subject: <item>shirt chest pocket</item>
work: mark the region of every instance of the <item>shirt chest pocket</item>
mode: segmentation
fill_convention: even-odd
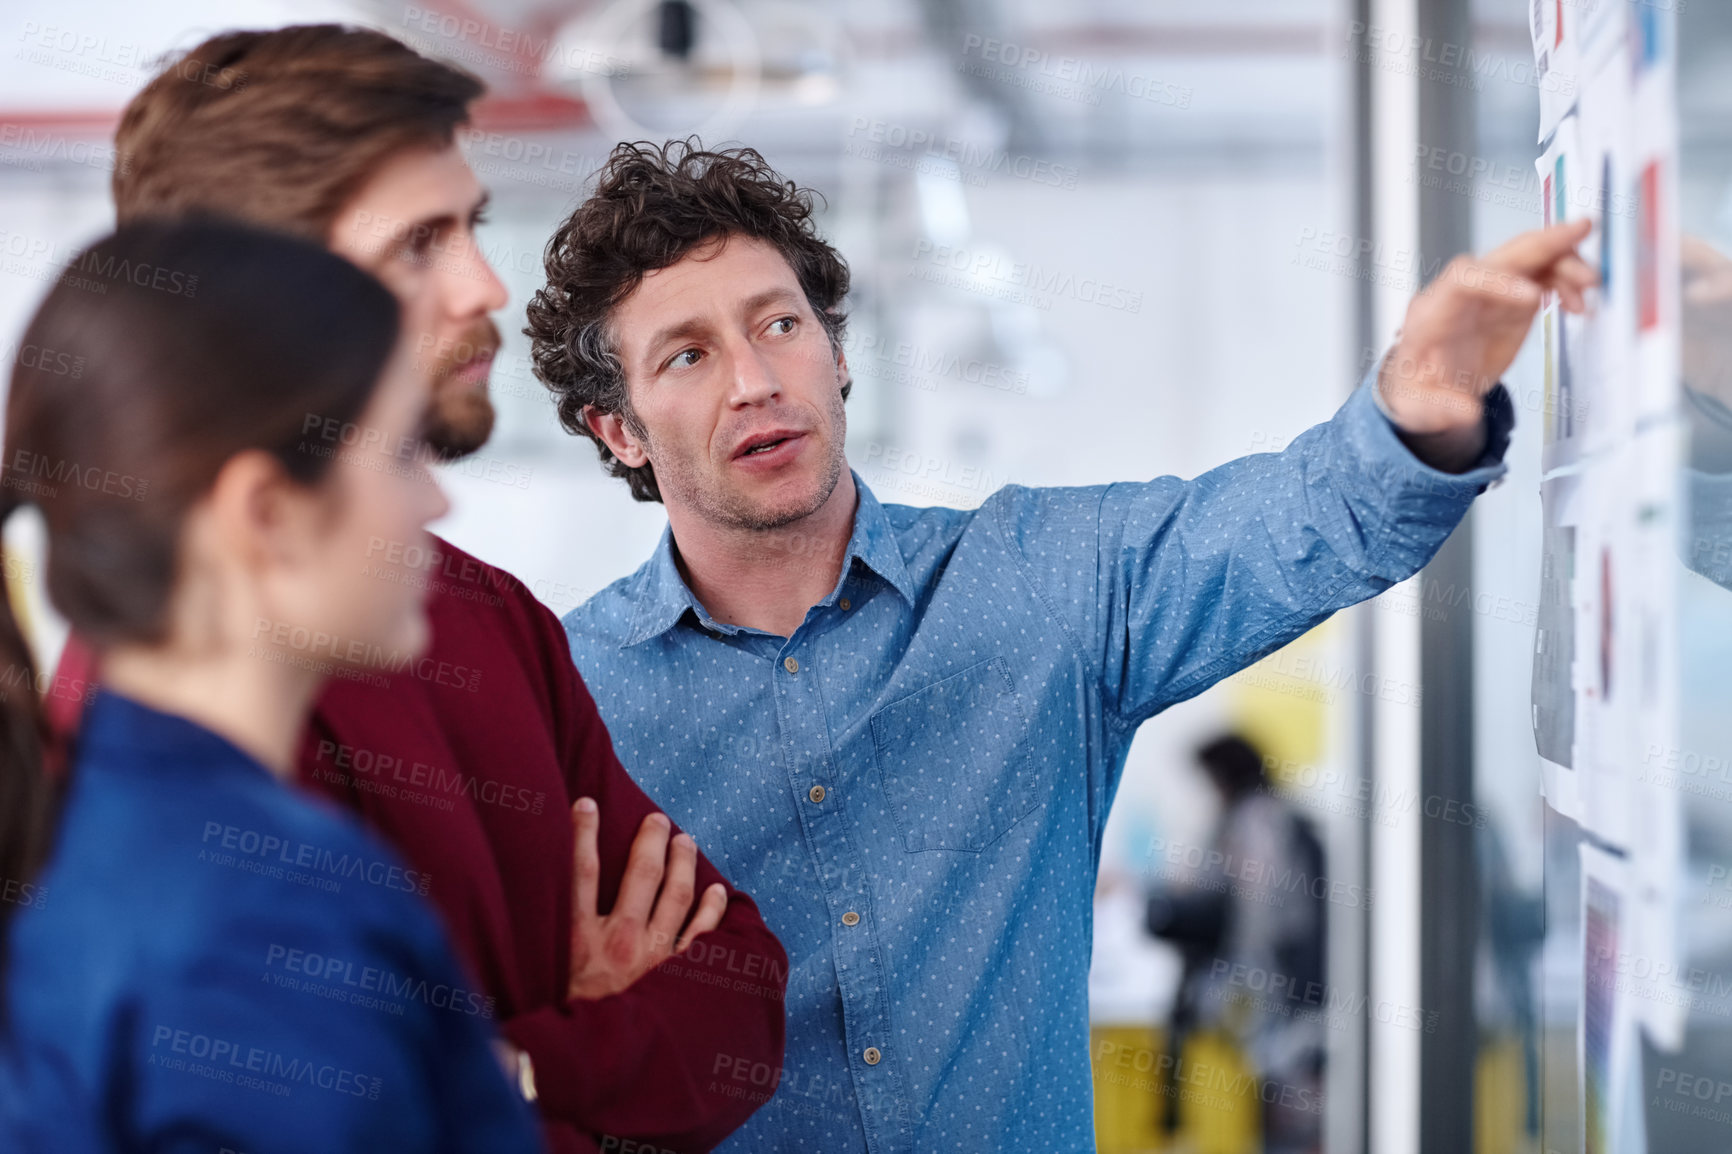
[[[1026,736],[1029,719],[1003,658],[990,659],[920,689],[880,709],[869,719],[882,789],[909,853],[937,850],[977,852],[988,846],[1040,804]]]

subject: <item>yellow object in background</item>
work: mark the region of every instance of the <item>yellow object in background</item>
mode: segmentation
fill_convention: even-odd
[[[1261,1148],[1261,1109],[1256,1074],[1236,1044],[1224,1035],[1206,1031],[1188,1038],[1175,1073],[1176,1096],[1179,1104],[1180,1133],[1185,1149],[1193,1154],[1253,1154]]]
[[[1526,1130],[1527,1079],[1522,1039],[1519,1034],[1500,1034],[1483,1039],[1477,1061],[1475,1091],[1475,1154],[1531,1154],[1538,1145]]]
[[[1160,1104],[1167,1084],[1162,1072],[1162,1057],[1166,1052],[1166,1032],[1157,1026],[1103,1025],[1091,1027],[1091,1055],[1097,1147],[1099,1154],[1141,1154],[1168,1149],[1160,1129]]]
[[[1344,630],[1327,621],[1225,682],[1234,726],[1272,761],[1270,781],[1279,786],[1292,786],[1287,779],[1293,767],[1316,767],[1325,759],[1329,709],[1339,704],[1342,665],[1339,649]]]
[[[1256,1154],[1260,1147],[1260,1111],[1255,1074],[1235,1044],[1221,1034],[1201,1033],[1189,1037],[1176,1064],[1167,1056],[1165,1030],[1155,1026],[1103,1025],[1090,1029],[1098,1154],[1148,1154],[1168,1151],[1180,1154]],[[1177,1110],[1178,1128],[1170,1137],[1162,1130],[1163,1107]]]

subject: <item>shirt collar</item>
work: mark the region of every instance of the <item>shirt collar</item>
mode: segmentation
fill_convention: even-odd
[[[216,766],[239,768],[272,777],[270,770],[227,738],[186,717],[159,710],[102,687],[84,711],[77,739],[77,757],[99,761],[117,755],[130,763],[141,760],[205,768]]]
[[[674,557],[675,542],[669,525],[648,563],[641,569],[633,592],[634,612],[631,627],[621,648],[628,648],[669,631],[689,610],[704,628],[722,632],[735,632],[735,627],[714,622],[686,585]],[[838,586],[821,604],[834,602],[856,559],[875,573],[912,606],[914,599],[913,587],[897,538],[882,505],[857,473],[851,472],[858,498],[853,527]]]

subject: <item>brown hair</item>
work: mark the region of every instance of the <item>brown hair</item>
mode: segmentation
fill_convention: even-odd
[[[485,86],[468,72],[423,56],[382,32],[336,25],[301,25],[266,31],[234,31],[212,37],[171,63],[127,105],[116,133],[116,166],[111,180],[118,221],[203,210],[239,216],[324,242],[337,213],[387,158],[409,147],[440,149],[449,145]]]
[[[12,370],[0,467],[0,522],[25,503],[41,509],[47,528],[46,584],[49,598],[79,636],[98,646],[163,640],[185,517],[230,458],[246,450],[268,451],[294,481],[311,489],[327,476],[332,460],[303,438],[309,419],[358,420],[398,339],[399,305],[390,291],[362,270],[323,248],[286,235],[213,220],[129,224],[78,256],[44,300],[22,337]],[[46,730],[33,659],[8,601],[0,598],[0,882],[27,882],[45,860],[52,822],[52,788],[43,768]],[[4,968],[6,922],[15,905],[0,902],[0,976]]]
[[[545,249],[546,286],[537,292],[527,308],[535,375],[554,395],[561,424],[568,432],[591,438],[610,474],[626,479],[637,501],[661,501],[652,466],[626,467],[587,424],[582,411],[591,404],[604,413],[621,415],[640,436],[609,324],[611,311],[636,289],[646,273],[670,266],[712,241],[738,234],[767,242],[787,260],[835,349],[840,347],[847,321],[841,305],[849,289],[849,271],[841,255],[818,236],[813,215],[813,193],[778,175],[757,151],[747,148],[704,152],[695,139],[658,146],[645,142],[618,144],[598,177],[597,191],[558,228]],[[847,399],[852,381],[843,383],[842,398]]]

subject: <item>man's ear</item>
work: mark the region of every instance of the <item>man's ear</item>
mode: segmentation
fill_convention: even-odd
[[[837,378],[844,400],[848,396],[852,383],[851,374],[848,367],[845,351],[838,342],[835,347]]]
[[[604,412],[592,404],[583,408],[584,423],[602,439],[612,453],[627,467],[638,468],[648,463],[647,449],[630,430],[621,414]]]

